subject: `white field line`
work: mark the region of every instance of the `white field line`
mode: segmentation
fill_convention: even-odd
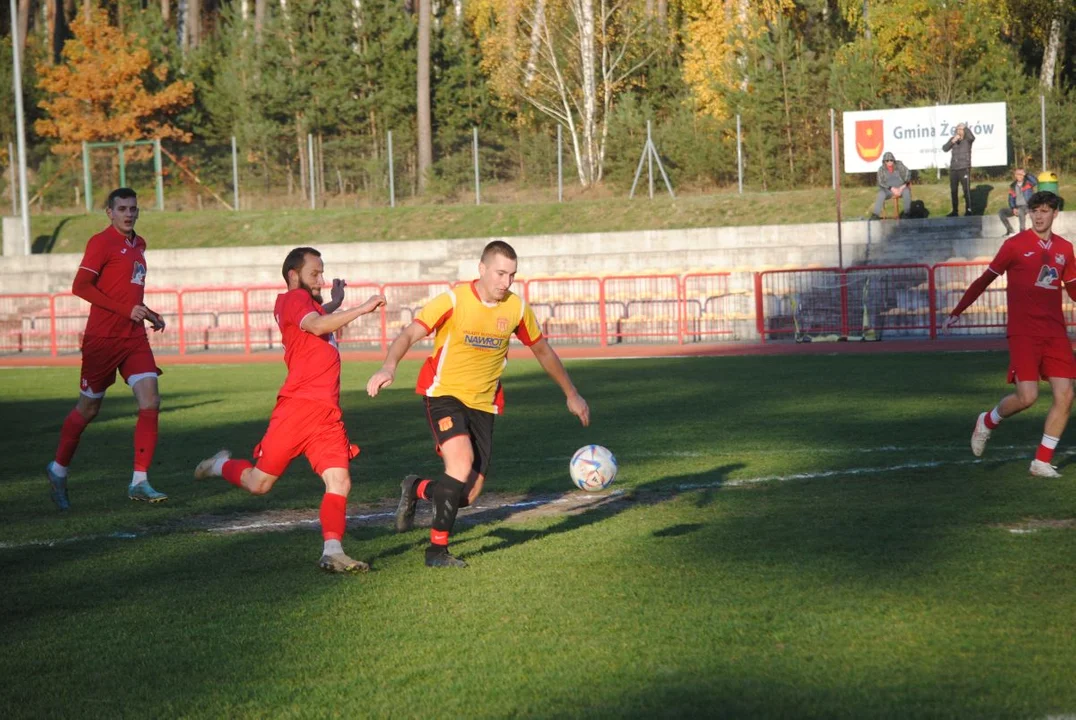
[[[918,469],[930,469],[948,466],[962,466],[1015,461],[1027,458],[1024,454],[1007,456],[992,456],[986,460],[974,459],[914,461],[890,465],[839,469],[783,475],[769,475],[747,478],[719,480],[709,483],[687,483],[674,486],[677,491],[730,488],[769,483],[804,481],[841,477],[851,477],[874,475]],[[114,533],[17,542],[0,542],[0,550],[24,549],[34,547],[53,547],[72,543],[106,539],[137,539],[153,533],[114,532]],[[236,532],[251,532],[263,530],[315,525],[319,521],[313,518],[276,522],[255,522],[205,529],[217,533]],[[567,494],[510,503],[473,506],[475,510],[504,509],[522,509],[569,502],[571,498]],[[395,514],[390,512],[346,516],[348,520],[362,521],[387,518]],[[611,495],[620,495],[625,491],[613,490]],[[1031,531],[1012,531],[1019,534]]]

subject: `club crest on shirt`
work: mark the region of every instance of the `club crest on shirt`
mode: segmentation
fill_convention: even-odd
[[[130,282],[134,284],[143,285],[145,284],[146,268],[143,263],[136,261],[133,267],[132,277]]]
[[[1065,259],[1064,255],[1059,253],[1060,254],[1055,254],[1055,262],[1057,265],[1064,266],[1065,264]]]
[[[1037,279],[1034,285],[1045,288],[1053,288],[1058,279],[1058,272],[1056,268],[1048,265],[1043,265],[1041,268]]]
[[[508,319],[505,317],[498,317],[496,321],[496,325],[499,332],[507,332],[508,328]]]

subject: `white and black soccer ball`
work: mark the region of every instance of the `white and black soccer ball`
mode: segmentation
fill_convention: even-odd
[[[576,486],[585,491],[594,492],[607,488],[614,480],[618,471],[618,464],[614,455],[605,447],[598,445],[587,445],[576,451],[569,464],[569,470],[572,481]]]

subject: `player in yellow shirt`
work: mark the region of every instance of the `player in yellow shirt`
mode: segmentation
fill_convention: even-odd
[[[500,380],[505,366],[510,337],[513,333],[530,348],[542,367],[564,391],[568,408],[586,427],[589,423],[589,407],[574,385],[559,358],[542,335],[535,315],[523,299],[509,290],[517,269],[517,254],[507,242],[492,241],[484,248],[479,265],[479,278],[469,284],[462,284],[430,301],[392,343],[383,366],[368,380],[367,391],[372,398],[393,382],[398,363],[415,343],[435,331],[434,350],[420,371],[416,392],[423,396],[426,414],[446,471],[437,479],[423,479],[410,474],[401,483],[401,497],[396,513],[397,533],[412,528],[417,498],[434,502],[434,518],[425,559],[427,567],[466,567],[466,563],[448,553],[448,540],[459,508],[469,506],[481,492],[490,463],[494,418],[503,412],[504,398]]]

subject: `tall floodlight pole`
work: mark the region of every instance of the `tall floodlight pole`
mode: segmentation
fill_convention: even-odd
[[[16,0],[9,1],[12,25],[13,67],[13,84],[15,97],[16,123],[18,154],[20,208],[21,212],[25,254],[29,255],[31,251],[31,233],[27,183],[25,125],[21,76],[21,68]]]

